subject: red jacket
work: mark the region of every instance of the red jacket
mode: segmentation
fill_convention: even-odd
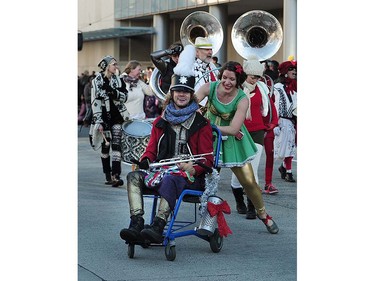
[[[163,159],[168,159],[174,157],[175,142],[176,138],[175,133],[168,122],[159,116],[154,120],[149,142],[144,153],[141,157],[140,161],[146,157],[152,162],[157,162]],[[195,155],[213,153],[213,135],[212,128],[209,121],[199,113],[197,113],[193,123],[188,131],[188,135],[187,137],[189,146],[194,156]],[[202,162],[207,166],[213,168],[213,154],[202,156],[207,160]],[[200,166],[196,165],[194,167],[196,172],[195,176],[203,175],[208,172]]]
[[[248,131],[251,132],[262,130],[266,130],[266,126],[264,123],[262,113],[262,95],[260,91],[258,86],[256,87],[255,88],[255,94],[251,97],[250,102],[250,106],[251,120],[247,119],[245,119],[244,123]]]

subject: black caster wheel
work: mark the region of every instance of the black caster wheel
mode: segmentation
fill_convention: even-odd
[[[133,244],[128,244],[128,257],[130,258],[134,258],[135,249],[135,245]]]
[[[210,247],[213,252],[216,253],[220,252],[221,248],[222,250],[223,243],[223,239],[224,238],[220,237],[218,229],[215,229],[215,231],[213,235],[209,237]]]
[[[169,241],[165,247],[165,255],[168,261],[174,261],[176,257],[176,252],[175,245],[171,245]]]

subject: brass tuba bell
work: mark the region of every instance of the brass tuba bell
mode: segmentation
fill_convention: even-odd
[[[258,10],[254,10],[245,13],[237,19],[233,26],[231,34],[232,43],[237,53],[245,59],[249,58],[250,55],[257,55],[260,61],[268,59],[276,53],[282,44],[283,36],[281,25],[275,17],[266,11]]]
[[[184,20],[181,25],[180,30],[180,40],[184,47],[189,44],[194,45],[196,37],[207,37],[213,45],[212,50],[214,55],[218,52],[223,42],[223,30],[221,25],[217,18],[210,14],[206,12],[202,11],[197,11],[188,15]],[[155,68],[151,75],[149,84],[156,97],[162,102],[164,102],[166,94],[161,90],[160,83],[160,74],[159,69]]]
[[[202,11],[197,11],[190,14],[186,17],[182,23],[180,30],[180,38],[183,45],[185,46],[189,44],[194,45],[196,37],[207,37],[213,45],[212,50],[213,54],[216,54],[219,50],[223,42],[223,30],[221,25],[217,18],[209,13]]]

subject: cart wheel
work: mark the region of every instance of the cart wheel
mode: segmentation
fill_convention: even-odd
[[[128,257],[130,258],[134,258],[135,249],[135,245],[133,244],[128,244]]]
[[[165,255],[168,261],[174,261],[176,257],[176,252],[175,245],[171,245],[169,241],[165,247]]]
[[[223,243],[223,239],[219,234],[218,229],[215,229],[215,231],[213,235],[209,237],[210,247],[213,252],[216,253],[220,252],[221,248],[222,250]]]

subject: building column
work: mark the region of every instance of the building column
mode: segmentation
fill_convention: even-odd
[[[167,35],[169,34],[168,29],[168,18],[169,18],[167,14],[161,14],[157,15],[153,15],[153,27],[155,28],[156,34],[153,35],[153,47],[152,51],[160,50],[168,48],[167,47],[168,41],[168,37]]]
[[[283,31],[284,35],[283,50],[283,61],[286,61],[289,56],[293,55],[295,60],[297,60],[297,0],[284,0],[283,15],[283,25],[284,29]]]
[[[219,61],[222,65],[226,62],[227,62],[227,41],[228,43],[227,34],[227,28],[228,22],[227,20],[228,16],[226,10],[226,5],[211,5],[213,6],[209,6],[209,13],[217,18],[220,23],[221,23],[221,27],[223,28],[223,42],[219,51],[214,55],[217,56]]]

